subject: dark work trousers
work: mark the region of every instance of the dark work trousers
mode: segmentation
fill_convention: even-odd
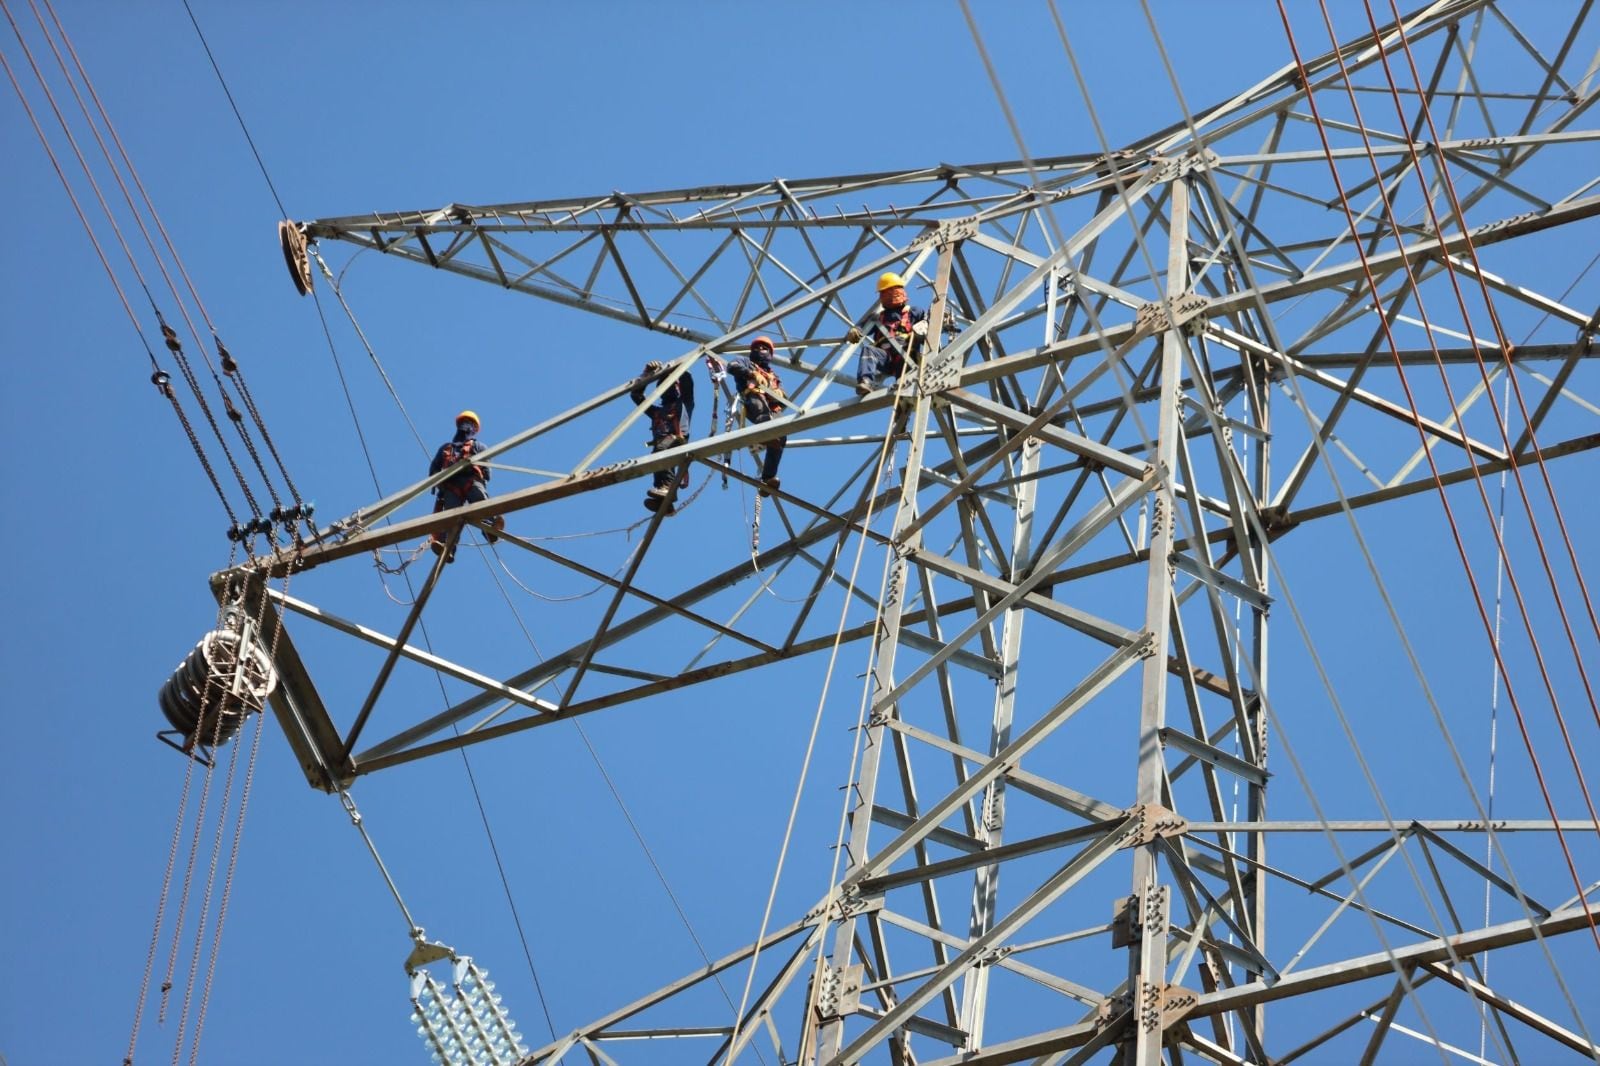
[[[652,440],[651,445],[652,452],[660,452],[686,443],[687,435],[682,426],[681,406],[677,404],[653,406],[650,410]],[[674,470],[661,470],[653,474],[653,487],[664,490],[671,485],[678,472]],[[685,472],[684,483],[679,486],[683,488],[688,478]]]
[[[744,407],[747,424],[761,424],[771,420],[773,415],[766,397],[759,394],[747,394],[744,398]],[[779,465],[787,440],[786,436],[767,442],[762,466],[761,479],[766,480],[777,477]]]
[[[448,482],[439,486],[436,495],[436,501],[433,513],[458,508],[467,504],[481,502],[489,498],[481,482],[474,479],[462,485],[454,485]],[[434,543],[442,545],[447,541],[446,531],[436,531],[431,538]]]

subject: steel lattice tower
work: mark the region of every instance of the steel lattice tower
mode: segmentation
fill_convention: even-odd
[[[530,1061],[662,1062],[657,1035],[701,1035],[694,1061],[885,1062],[1287,1061],[1267,1003],[1329,996],[1312,1050],[1370,1016],[1367,1061],[1380,1052],[1402,1001],[1421,994],[1464,997],[1499,1040],[1578,1060],[1594,1052],[1554,1000],[1521,1004],[1485,979],[1472,956],[1536,940],[1593,974],[1588,912],[1552,862],[1528,870],[1527,892],[1467,854],[1459,835],[1482,842],[1481,810],[1451,816],[1273,821],[1268,776],[1289,777],[1273,724],[1298,712],[1271,699],[1269,634],[1282,620],[1274,551],[1304,531],[1397,500],[1447,487],[1591,450],[1600,434],[1565,415],[1565,395],[1589,382],[1595,318],[1484,264],[1506,242],[1595,241],[1595,97],[1587,3],[1553,53],[1539,52],[1493,2],[1441,0],[1403,20],[1423,81],[1406,128],[1393,113],[1381,59],[1401,48],[1392,24],[1116,151],[898,172],[321,219],[293,226],[287,244],[344,242],[646,329],[663,337],[675,378],[770,333],[793,405],[790,415],[642,456],[633,448],[642,412],[620,383],[493,444],[482,458],[501,462],[557,439],[585,441],[572,468],[446,515],[392,520],[443,475],[357,510],[306,550],[245,569],[273,616],[296,616],[279,645],[274,709],[313,786],[330,790],[374,771],[804,656],[819,662],[838,640],[871,645],[873,673],[835,890],[753,943],[536,1051]],[[607,586],[568,647],[508,676],[461,665],[409,642],[445,567],[436,564],[394,636],[343,618],[332,605],[269,589],[271,579],[336,565],[492,515],[578,513],[589,495],[681,466],[754,484],[735,459],[781,434],[793,438],[783,492],[768,502],[758,565],[681,557],[670,572],[646,565],[667,518],[658,511],[620,573],[510,532],[503,543]],[[856,397],[849,332],[883,270],[904,271],[941,338],[899,385]],[[1504,306],[1566,322],[1575,340],[1502,349],[1465,339],[1389,349],[1382,325],[1415,321],[1421,301],[1460,335],[1449,276]],[[1489,883],[1519,918],[1479,928],[1452,909],[1414,923],[1373,902],[1378,867],[1421,849],[1438,887]],[[296,645],[312,625],[383,649],[383,664],[358,707],[327,707]],[[371,740],[369,714],[402,661],[443,673],[477,694]],[[1275,901],[1287,891],[1328,920],[1361,913],[1326,963],[1297,968],[1299,941],[1273,936]],[[758,949],[767,963],[736,1027],[704,983],[747,966]],[[1503,439],[1485,405],[1507,373],[1527,395]],[[1549,840],[1558,822],[1498,822],[1495,830]],[[784,574],[806,574],[806,597],[763,595]],[[1119,730],[1121,748],[1080,744],[1086,724]],[[835,627],[844,600],[865,604],[872,620]],[[1453,223],[1445,180],[1458,192],[1466,228]],[[1364,105],[1360,122],[1344,100],[1347,75]],[[1340,210],[1333,172],[1350,200],[1356,235]],[[858,537],[870,546],[858,581],[851,565]],[[1375,978],[1358,1007],[1341,992]],[[1275,857],[1292,837],[1293,872]]]

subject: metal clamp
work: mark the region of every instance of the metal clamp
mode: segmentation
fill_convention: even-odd
[[[1152,335],[1172,329],[1183,328],[1197,318],[1202,318],[1211,301],[1192,291],[1166,301],[1151,301],[1140,306],[1136,311],[1135,322],[1136,333],[1140,335]],[[1171,308],[1170,317],[1167,309],[1169,304]],[[1198,326],[1189,330],[1194,333]]]
[[[815,1005],[815,1010],[819,1021],[831,1021],[859,1011],[861,990],[864,982],[865,968],[863,963],[844,966],[830,967],[820,976]]]
[[[1122,843],[1123,847],[1148,845],[1158,839],[1181,836],[1187,832],[1188,826],[1187,820],[1169,809],[1157,804],[1139,804],[1127,809],[1124,814],[1132,820]]]
[[[919,235],[908,243],[908,251],[928,245],[942,246],[975,236],[980,228],[976,215],[961,218],[941,220],[938,224]]]

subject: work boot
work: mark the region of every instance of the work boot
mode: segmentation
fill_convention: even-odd
[[[494,516],[487,521],[484,533],[487,543],[492,544],[497,542],[505,527],[505,520],[503,516]]]
[[[858,396],[864,396],[873,391],[873,385],[867,380],[863,379],[857,381],[855,385],[855,390]]]
[[[780,479],[776,476],[761,479],[758,495],[762,497],[767,497],[778,491],[780,484]]]

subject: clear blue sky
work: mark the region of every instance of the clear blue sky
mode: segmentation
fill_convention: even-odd
[[[0,1053],[10,1065],[121,1061],[183,771],[181,758],[157,743],[156,689],[214,618],[205,578],[228,561],[224,519],[168,410],[148,383],[144,356],[12,92],[0,93],[9,231],[0,268],[4,522],[0,522],[0,664],[6,681],[0,719]],[[297,218],[874,170],[1018,155],[956,5],[803,4],[228,4],[193,3],[290,214]],[[180,4],[75,0],[58,8],[227,343],[241,361],[297,482],[329,519],[374,498],[313,307],[287,284],[273,229],[279,215]],[[307,788],[274,722],[268,723],[204,1041],[205,1062],[421,1062],[406,1016],[406,931],[338,801]],[[820,663],[808,661],[585,723],[706,948],[715,956],[754,936],[814,702]],[[473,763],[558,1032],[692,969],[700,960],[575,731],[561,725],[474,750]],[[552,392],[594,393],[663,353],[660,340],[552,305],[366,256],[346,276],[353,307],[431,445],[461,406],[481,411],[488,441],[536,420]],[[548,1034],[458,757],[450,755],[362,780],[354,792],[418,922],[492,970],[532,1045]],[[1468,815],[1464,801],[1404,764],[1432,727],[1385,713],[1383,684],[1409,675],[1383,636],[1373,593],[1334,576],[1358,562],[1343,526],[1310,545],[1286,540],[1282,552],[1352,707],[1365,716],[1391,801],[1418,816]],[[1426,500],[1369,521],[1412,628],[1474,759],[1482,765],[1489,672],[1452,560],[1441,555],[1436,507]],[[1043,6],[974,5],[1034,154],[1099,150]],[[1069,20],[1111,140],[1117,144],[1180,117],[1136,5],[1067,4]],[[1217,100],[1288,61],[1279,27],[1263,5],[1160,3],[1157,8],[1192,107]],[[835,698],[777,914],[796,916],[824,892],[855,698],[854,680]],[[333,321],[386,492],[418,476],[423,462],[344,323]],[[1349,817],[1372,812],[1310,679],[1288,689],[1316,704],[1292,742],[1321,756],[1320,796]],[[1595,460],[1585,456],[1554,467],[1576,543],[1596,543]],[[692,536],[681,530],[674,550],[740,558],[747,533],[728,504]],[[1508,815],[1543,816],[1519,751],[1507,743],[1501,772]],[[511,663],[526,650],[499,602],[481,606],[486,656]],[[1585,241],[1525,268],[1558,293],[1594,252],[1594,226]],[[572,528],[612,528],[638,516],[631,487],[571,518]],[[523,597],[517,605],[544,649],[564,643],[562,608]],[[1275,677],[1305,672],[1305,655],[1285,616]],[[170,1038],[147,1020],[140,1061],[170,1057]],[[1306,810],[1287,767],[1279,777],[1282,812]],[[1592,989],[1596,955],[1580,954],[1567,977]],[[1107,738],[1109,757],[1132,763],[1132,733]],[[1592,309],[1600,284],[1592,273],[1568,301]],[[1530,4],[1526,28],[1549,41],[1546,11]],[[593,557],[619,563],[628,546],[613,537]],[[1311,9],[1296,8],[1304,37],[1321,40]],[[850,681],[866,655],[860,644],[840,661]],[[20,70],[15,38],[3,29],[0,50]],[[1592,724],[1578,740],[1588,755],[1600,753]],[[1563,777],[1564,815],[1581,814]]]

